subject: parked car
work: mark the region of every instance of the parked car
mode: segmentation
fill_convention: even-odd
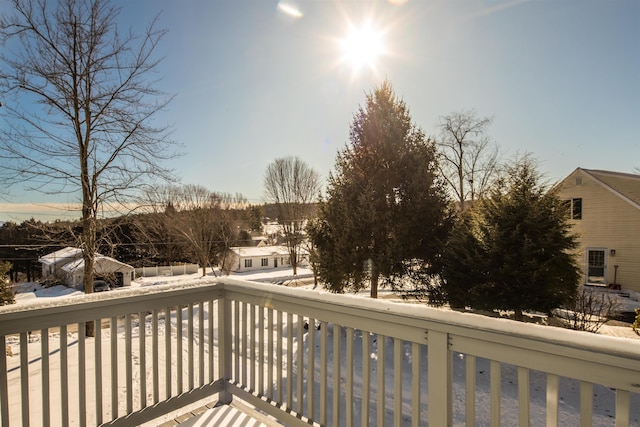
[[[94,292],[99,292],[110,291],[111,289],[110,285],[105,281],[103,280],[95,280],[94,283]]]

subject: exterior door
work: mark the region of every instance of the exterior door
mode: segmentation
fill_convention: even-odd
[[[587,276],[586,278],[587,284],[602,285],[606,285],[606,253],[605,249],[587,249]]]
[[[278,258],[276,257],[274,257],[274,268],[277,268],[278,266]]]

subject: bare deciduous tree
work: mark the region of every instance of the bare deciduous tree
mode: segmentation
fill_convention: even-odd
[[[139,37],[130,31],[119,31],[117,20],[120,10],[105,0],[63,0],[56,2],[41,0],[10,0],[14,13],[4,13],[0,19],[0,36],[4,46],[0,56],[0,90],[3,100],[3,115],[9,125],[2,128],[0,138],[3,181],[7,184],[21,184],[20,190],[37,190],[48,193],[66,193],[81,200],[81,244],[85,266],[84,280],[85,292],[93,292],[93,269],[96,250],[97,219],[104,210],[121,210],[135,193],[147,183],[149,178],[170,178],[170,171],[160,165],[161,161],[171,157],[167,127],[158,125],[155,118],[172,98],[157,90],[154,76],[160,60],[153,55],[165,31],[156,29],[155,18]]]
[[[487,135],[487,127],[493,122],[491,118],[478,118],[474,110],[455,112],[441,118],[438,125],[440,133],[437,142],[439,154],[439,165],[442,175],[446,181],[454,199],[459,203],[459,210],[464,211],[467,204],[479,197],[488,189],[497,173],[499,152],[498,148]]]
[[[274,160],[267,168],[264,181],[266,199],[276,205],[278,216],[278,222],[282,225],[286,245],[288,249],[294,276],[296,275],[299,260],[300,246],[303,239],[303,234],[305,223],[310,217],[313,208],[312,204],[318,195],[319,189],[319,175],[314,169],[297,157],[290,156]]]
[[[188,253],[192,254],[202,267],[202,275],[205,276],[207,267],[215,265],[220,257],[223,265],[229,249],[238,238],[238,233],[242,223],[236,209],[245,207],[247,203],[245,198],[239,194],[234,195],[212,192],[204,187],[196,185],[185,185],[183,186],[161,186],[146,192],[147,202],[146,208],[154,215],[162,214],[164,221],[161,227],[168,232],[166,237],[174,241],[182,242]]]

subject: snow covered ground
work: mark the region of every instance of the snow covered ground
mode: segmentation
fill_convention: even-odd
[[[502,387],[501,416],[503,426],[512,425],[518,414],[517,389],[517,374],[515,366],[503,364],[501,373]],[[72,298],[81,293],[61,286],[43,289],[38,283],[20,284],[17,300],[18,304],[52,304],[54,299]],[[567,426],[578,425],[579,385],[576,381],[562,378],[560,386],[560,425]],[[476,400],[477,426],[488,426],[489,412],[489,361],[478,358]],[[614,426],[615,400],[615,391],[601,386],[594,386],[594,426]],[[533,371],[530,376],[531,410],[531,426],[541,426],[545,424],[546,380],[545,374]],[[464,355],[458,354],[454,357],[454,418],[455,426],[463,426],[465,382]],[[233,276],[240,279],[283,283],[295,286],[313,287],[306,282],[293,283],[290,270],[281,269],[272,271],[238,274]],[[411,346],[406,342],[402,348],[403,360],[403,395],[405,399],[403,423],[409,424],[411,411],[407,406],[411,392]],[[181,276],[140,278],[133,283],[132,287],[141,287],[171,284],[179,286],[204,280],[198,274]],[[29,373],[32,386],[39,383],[40,373],[37,367],[41,348],[38,336],[34,336],[28,346],[29,359],[35,369]],[[11,395],[19,395],[19,355],[8,358],[8,376]],[[599,333],[632,339],[640,339],[628,325],[605,325]],[[371,338],[372,397],[376,394],[375,375],[377,368],[377,340],[374,334]],[[640,395],[632,394],[631,426],[640,426]],[[362,361],[361,347],[358,341],[362,339],[356,332],[354,350],[354,373],[360,372]],[[70,332],[67,339],[70,359],[77,358],[77,333]],[[393,365],[393,344],[389,341],[385,346],[385,366],[391,373]],[[360,404],[362,379],[356,374],[354,381],[354,404]],[[49,352],[54,355],[59,351],[59,334],[52,333],[50,337]],[[421,381],[422,397],[422,417],[426,420],[426,377]],[[302,343],[294,342],[294,353],[300,350],[307,352],[308,334]],[[393,398],[393,379],[388,379],[385,396],[391,402]],[[110,343],[109,329],[102,332],[103,349]],[[134,381],[140,378],[138,359],[134,356]],[[77,384],[77,372],[69,369],[69,384]],[[124,413],[126,396],[122,395],[118,399],[120,414]],[[93,343],[87,339],[87,360],[92,360]],[[56,357],[51,357],[51,372],[59,371],[59,364]],[[328,358],[330,378],[332,370],[334,354],[330,347]],[[319,378],[320,360],[316,351],[315,378]],[[159,334],[163,337],[165,323],[163,317],[159,321]],[[333,327],[327,330],[329,346],[333,343]],[[421,351],[422,367],[427,367],[426,351]],[[71,399],[71,414],[76,413],[77,399]],[[124,341],[124,329],[118,328],[118,340]],[[39,396],[35,396],[31,408],[39,408]],[[342,349],[346,344],[346,337],[343,330],[340,337]],[[104,392],[107,397],[110,393],[108,381],[104,382]],[[87,413],[92,415],[92,399],[88,399]],[[173,335],[177,324],[173,317],[170,321]],[[164,366],[165,356],[160,349],[160,366]],[[375,404],[371,404],[371,419],[375,420]],[[311,272],[302,269],[298,275],[308,277]],[[139,354],[135,338],[132,354]],[[177,370],[175,355],[172,359],[172,369]],[[134,324],[133,336],[139,333],[138,325]],[[331,402],[331,383],[327,402]],[[139,402],[137,396],[133,406],[138,408]],[[317,346],[320,342],[319,335],[314,338]],[[341,357],[341,365],[345,364],[343,350]],[[87,378],[93,378],[93,372],[87,372]],[[52,383],[60,380],[52,374]],[[108,366],[109,360],[103,360],[104,366]],[[124,378],[120,378],[118,384],[124,384]],[[391,413],[386,417],[391,424]],[[206,355],[202,362],[209,363]],[[297,366],[293,373],[297,376]],[[355,419],[358,426],[361,420]],[[16,344],[10,340],[9,345]],[[147,370],[152,369],[149,363]],[[394,406],[390,402],[387,407]],[[89,363],[87,369],[92,369]],[[320,333],[312,329],[315,334]]]

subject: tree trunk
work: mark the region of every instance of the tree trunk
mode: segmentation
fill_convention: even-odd
[[[515,309],[514,318],[517,321],[523,321],[523,313],[522,309]]]
[[[373,298],[377,299],[378,297],[378,287],[379,273],[376,264],[372,260],[371,271],[371,278],[370,293],[370,297]]]

